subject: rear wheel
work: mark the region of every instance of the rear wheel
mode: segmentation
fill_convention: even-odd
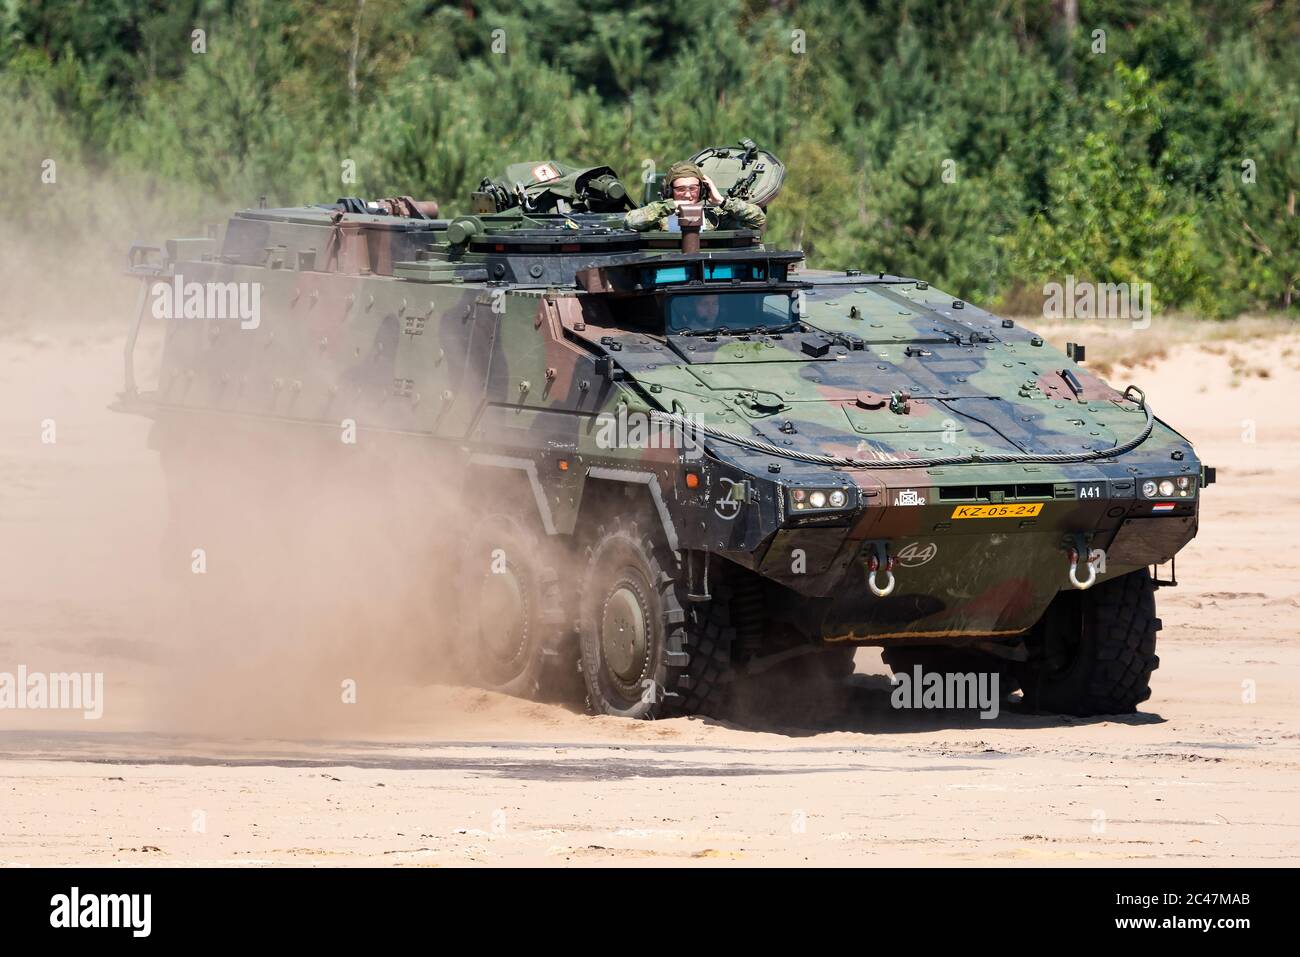
[[[1026,641],[1031,656],[1019,669],[1026,705],[1035,710],[1083,716],[1131,713],[1150,696],[1150,676],[1160,663],[1155,651],[1157,634],[1161,624],[1155,613],[1154,586],[1146,568],[1104,582],[1084,591],[1061,592]]]
[[[631,520],[619,518],[598,530],[588,550],[579,603],[579,645],[589,707],[595,712],[634,718],[649,718],[718,713],[731,665],[733,633],[725,589],[715,588],[713,601],[689,604],[676,559],[664,543]]]
[[[558,578],[553,568],[544,559],[540,540],[519,518],[504,514],[488,515],[471,533],[458,587],[460,626],[454,638],[458,658],[468,680],[484,689],[527,698],[537,697],[543,669],[544,649],[552,647],[564,620]]]

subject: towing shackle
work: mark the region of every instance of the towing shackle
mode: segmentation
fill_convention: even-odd
[[[1105,554],[1102,549],[1090,549],[1084,534],[1073,535],[1074,543],[1068,550],[1068,580],[1076,589],[1085,590],[1091,587],[1096,581],[1099,571],[1104,571]],[[1081,556],[1086,556],[1085,566],[1087,570],[1087,577],[1081,580],[1078,576],[1078,568]]]
[[[887,543],[878,541],[870,544],[872,551],[867,563],[868,569],[868,585],[873,594],[879,597],[886,597],[892,593],[895,587],[896,581],[892,570],[896,561],[889,552]],[[887,580],[883,587],[878,584],[877,575],[883,569]]]

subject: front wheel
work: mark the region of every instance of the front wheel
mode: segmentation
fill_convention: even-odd
[[[636,719],[718,713],[730,670],[733,629],[730,622],[728,601],[722,589],[716,589],[713,601],[692,604],[685,610],[685,588],[672,552],[653,535],[642,530],[635,521],[620,518],[599,529],[588,550],[579,603],[579,639],[582,669],[591,711]]]
[[[1155,613],[1154,586],[1146,568],[1103,582],[1086,591],[1061,592],[1051,604],[1043,618],[1026,640],[1030,658],[1019,667],[1025,704],[1033,710],[1084,716],[1131,713],[1150,696],[1150,678],[1160,661],[1155,652],[1157,633],[1162,625]]]

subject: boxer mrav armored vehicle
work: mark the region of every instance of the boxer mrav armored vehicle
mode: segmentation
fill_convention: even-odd
[[[157,389],[136,388],[130,339],[122,409],[151,416],[163,450],[204,419],[271,426],[282,437],[356,426],[355,445],[432,454],[437,467],[402,475],[403,497],[458,491],[434,546],[453,558],[460,654],[481,686],[525,696],[577,684],[594,712],[643,717],[715,712],[752,676],[775,668],[820,680],[850,671],[855,647],[876,644],[893,670],[993,670],[1022,691],[1024,707],[1081,715],[1129,712],[1148,697],[1159,624],[1153,601],[1159,572],[1196,533],[1201,490],[1214,479],[1185,438],[1157,418],[1140,388],[1115,389],[1086,368],[1081,344],[1059,351],[1037,334],[913,278],[865,270],[804,271],[800,252],[771,248],[754,230],[696,230],[685,214],[682,232],[633,232],[622,225],[632,202],[613,170],[539,161],[514,165],[475,191],[470,214],[447,219],[408,199],[240,211],[206,237],[132,248],[131,271],[146,281],[141,316],[163,316],[166,332]],[[764,206],[781,186],[782,164],[750,145],[704,150],[694,158],[724,191]]]

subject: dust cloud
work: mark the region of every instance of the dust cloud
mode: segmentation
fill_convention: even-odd
[[[437,711],[460,710],[456,695],[428,696],[430,684],[454,679],[455,594],[463,527],[446,491],[455,485],[449,465],[414,447],[390,448],[363,429],[347,442],[341,428],[267,431],[233,421],[181,420],[156,426],[148,419],[111,410],[123,383],[122,345],[141,302],[140,281],[122,274],[127,248],[143,224],[125,220],[115,228],[58,236],[0,236],[0,280],[8,292],[0,303],[0,593],[0,670],[104,672],[107,688],[105,717],[94,730],[122,727],[225,736],[359,735],[395,719],[437,721]],[[141,389],[153,388],[165,323],[146,316],[135,363]],[[56,726],[75,719],[58,712],[7,712],[5,727]],[[153,236],[202,234],[199,228],[152,222]]]

